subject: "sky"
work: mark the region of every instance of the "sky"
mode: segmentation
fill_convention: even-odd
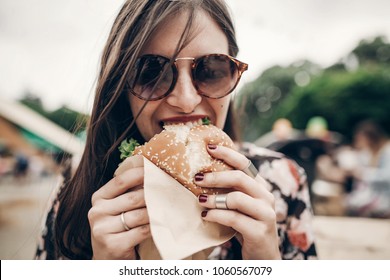
[[[101,53],[111,25],[124,0],[0,0],[0,96],[11,99],[21,98],[26,90],[40,97],[47,109],[53,110],[62,105],[66,105],[76,110],[89,113],[92,106],[95,82]],[[307,59],[324,67],[334,64],[351,51],[361,39],[370,38],[379,35],[385,35],[390,41],[390,0],[226,0],[233,14],[240,51],[238,58],[249,64],[249,71],[244,74],[241,85],[251,81],[267,68],[276,64],[285,66],[299,60]]]

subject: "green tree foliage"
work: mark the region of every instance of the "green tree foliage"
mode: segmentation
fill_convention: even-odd
[[[23,98],[18,101],[31,109],[44,116],[47,117],[47,113],[43,106],[42,102],[40,98],[36,96],[32,93],[28,91],[26,91]]]
[[[330,129],[341,133],[349,138],[355,125],[360,120],[368,118],[376,120],[386,128],[390,128],[390,112],[389,108],[390,100],[390,46],[383,37],[378,37],[371,40],[363,40],[348,54],[338,62],[324,70],[307,60],[302,63],[295,63],[287,67],[274,66],[265,71],[254,81],[245,86],[239,93],[237,99],[237,108],[240,116],[241,126],[244,127],[243,138],[251,142],[266,132],[270,131],[275,120],[281,117],[290,118],[295,128],[304,129],[309,119],[314,116],[324,116],[328,122]]]
[[[340,133],[351,139],[354,126],[360,121],[367,119],[373,119],[380,123],[386,128],[390,128],[390,72],[388,67],[377,67],[369,69],[363,68],[351,73],[343,71],[327,71],[320,77],[314,80],[307,87],[295,87],[289,96],[284,99],[281,105],[277,108],[276,117],[284,117],[290,119],[296,128],[304,129],[309,119],[314,116],[322,116],[328,121],[329,129]]]
[[[79,133],[84,130],[85,130],[86,126],[87,119],[87,115],[83,114],[71,109],[66,106],[63,106],[58,109],[49,113],[49,119],[56,123],[65,129],[73,133]]]
[[[357,47],[353,49],[351,53],[357,56],[358,59],[361,64],[381,64],[390,65],[390,44],[386,43],[386,39],[380,36],[368,41],[367,39],[360,41]]]
[[[313,76],[317,76],[322,73],[320,67],[308,61],[300,61],[286,67],[276,66],[270,68],[265,71],[254,81],[246,85],[240,92],[237,98],[236,106],[241,122],[241,127],[244,127],[244,139],[249,140],[253,140],[263,133],[270,130],[276,118],[275,110],[279,105],[290,93],[297,84],[305,85],[309,83]]]
[[[26,92],[23,98],[18,101],[25,105],[63,128],[72,133],[76,133],[77,134],[84,130],[85,130],[88,116],[86,115],[71,109],[66,106],[63,106],[53,111],[49,111],[45,109],[41,100],[41,99],[30,92]]]

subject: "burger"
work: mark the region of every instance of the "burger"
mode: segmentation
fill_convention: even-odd
[[[233,169],[221,160],[211,157],[207,150],[207,144],[214,144],[232,148],[234,147],[234,143],[226,133],[217,127],[211,124],[208,119],[203,119],[196,122],[165,124],[162,131],[156,135],[143,145],[139,145],[134,139],[124,140],[119,147],[121,154],[121,159],[136,155],[142,155],[158,167],[176,180],[195,195],[225,193],[229,191],[228,189],[214,188],[202,188],[196,185],[194,178],[197,173],[203,173],[223,171]]]

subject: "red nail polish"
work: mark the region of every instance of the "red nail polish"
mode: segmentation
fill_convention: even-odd
[[[217,147],[217,145],[213,144],[208,144],[208,148],[211,150],[215,150]]]
[[[207,216],[208,211],[206,210],[204,211],[202,211],[201,215],[203,218]]]
[[[194,180],[198,182],[203,180],[204,178],[204,174],[200,173],[196,173],[198,174],[195,174],[194,178],[196,179]]]
[[[202,195],[199,195],[198,200],[199,198],[199,202],[203,203],[207,202],[207,200],[208,196],[204,194],[200,194]]]

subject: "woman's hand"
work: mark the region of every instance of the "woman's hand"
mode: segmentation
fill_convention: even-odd
[[[242,246],[242,253],[243,259],[280,259],[280,253],[278,247],[278,237],[276,223],[276,216],[274,206],[275,201],[273,196],[266,188],[266,183],[259,175],[254,179],[249,176],[242,171],[248,164],[248,159],[243,155],[231,149],[221,146],[209,145],[208,150],[211,156],[215,158],[220,159],[237,170],[198,174],[196,178],[196,184],[202,187],[219,188],[232,188],[235,190],[228,194],[226,202],[228,209],[216,209],[215,204],[215,195],[199,195],[199,203],[209,210],[201,212],[203,219],[209,221],[217,223],[234,228],[239,233],[237,237]]]
[[[134,247],[151,236],[150,232],[149,219],[145,205],[143,185],[144,172],[142,167],[130,169],[115,177],[93,194],[92,199],[92,207],[88,214],[91,231],[91,238],[93,253],[93,259],[136,259],[137,255]],[[122,222],[121,214],[122,212],[125,223],[129,229],[128,231]]]

